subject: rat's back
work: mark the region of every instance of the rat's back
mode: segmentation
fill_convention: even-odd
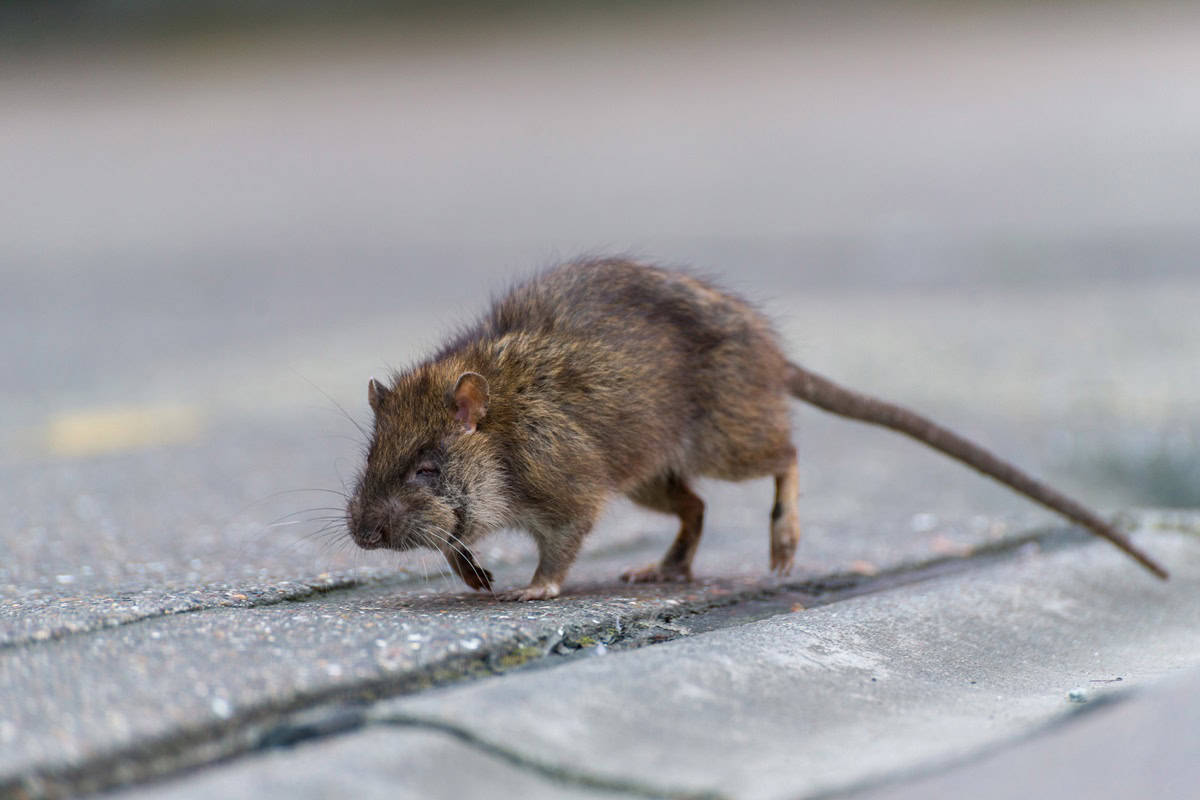
[[[775,343],[767,321],[742,299],[718,290],[698,277],[618,259],[594,259],[567,263],[540,274],[496,301],[473,334],[496,337],[519,332],[602,339],[614,345],[626,342],[635,349],[640,341],[657,340],[666,335],[691,352],[711,350],[730,338],[755,338],[759,344]]]

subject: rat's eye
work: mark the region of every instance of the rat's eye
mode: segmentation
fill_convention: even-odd
[[[413,480],[423,483],[430,483],[440,475],[440,469],[435,465],[427,463],[419,466],[413,473]]]

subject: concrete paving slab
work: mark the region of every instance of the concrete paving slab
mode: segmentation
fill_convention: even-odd
[[[629,586],[614,578],[624,566],[657,558],[661,543],[586,561],[564,596],[555,601],[525,604],[498,603],[488,596],[464,591],[456,579],[444,578],[416,585],[380,583],[343,590],[331,590],[264,605],[210,608],[185,614],[153,616],[134,623],[17,644],[0,650],[0,694],[7,698],[0,727],[0,784],[34,773],[66,775],[79,768],[96,774],[96,786],[138,766],[120,766],[127,759],[183,765],[245,750],[260,734],[243,735],[243,729],[269,729],[282,714],[314,704],[339,699],[367,699],[500,672],[544,658],[549,652],[643,635],[638,624],[763,594],[780,584],[760,573],[715,578],[689,585]],[[519,566],[498,570],[497,580],[516,584],[529,578],[527,568]]]
[[[1169,585],[1128,575],[1116,555],[1096,546],[1066,550],[907,588],[581,663],[570,668],[524,675],[392,701],[371,711],[376,718],[419,725],[435,720],[544,763],[740,798],[791,798],[821,795],[922,767],[944,763],[1020,737],[1073,713],[1068,692],[1083,684],[1093,696],[1140,687],[1200,663],[1200,539],[1191,533],[1155,538],[1177,572]]]
[[[1200,782],[1200,672],[1192,671],[1111,705],[1105,705],[1080,718],[945,772],[899,785],[854,793],[855,800],[921,800],[944,797],[969,797],[984,800],[1018,797],[1051,797],[1060,799],[1125,800],[1132,798],[1188,798],[1196,795]],[[1089,694],[1093,686],[1082,686],[1082,691]]]
[[[496,673],[540,661],[549,655],[604,644],[665,640],[690,632],[688,614],[779,593],[789,602],[810,605],[848,593],[897,585],[891,575],[794,583],[789,595],[777,581],[763,581],[762,574],[715,578],[688,585],[629,587],[612,578],[638,552],[626,552],[582,564],[578,583],[556,601],[527,604],[498,604],[482,594],[463,594],[450,579],[418,588],[377,585],[313,595],[299,601],[244,608],[216,608],[20,645],[0,651],[0,693],[9,698],[0,727],[0,786],[33,786],[44,776],[52,786],[100,786],[253,750],[294,712],[322,704],[366,701]],[[1132,564],[1123,563],[1113,579],[1135,586],[1150,579]],[[1170,534],[1153,534],[1153,541],[1171,558]],[[658,620],[683,622],[663,625],[664,631],[655,630]],[[653,558],[658,547],[639,556]]]
[[[232,765],[129,791],[118,792],[108,796],[125,800],[187,800],[191,798],[221,798],[225,800],[260,800],[280,796],[300,800],[330,800],[351,796],[365,800],[419,800],[484,796],[520,798],[561,798],[565,800],[597,800],[619,796],[612,791],[572,785],[484,753],[445,734],[428,731],[382,728],[349,734],[332,741],[267,752]]]

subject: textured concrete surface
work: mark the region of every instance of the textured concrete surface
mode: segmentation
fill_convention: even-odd
[[[1178,572],[1169,585],[1130,573],[1122,558],[1097,544],[997,562],[971,571],[808,610],[799,610],[627,652],[604,652],[565,665],[376,704],[364,713],[363,724],[448,733],[534,773],[558,776],[558,783],[524,787],[531,797],[552,797],[565,785],[624,787],[625,794],[762,798],[813,797],[960,759],[1062,720],[1087,704],[1142,688],[1165,676],[1200,666],[1200,539],[1195,531],[1154,537]],[[318,776],[342,770],[346,744],[333,740],[213,769],[208,777],[149,790],[139,796],[175,796],[184,791],[245,796],[265,788],[297,797],[320,797],[326,786]],[[386,770],[396,757],[389,747],[355,748],[353,762],[370,775]],[[491,770],[430,794],[449,797],[493,791]],[[356,734],[352,741],[386,743],[388,736]],[[1070,699],[1080,686],[1087,692],[1081,704]]]
[[[1093,713],[1018,744],[940,774],[893,787],[881,788],[854,796],[866,800],[918,800],[922,798],[968,796],[982,800],[1023,796],[1087,797],[1099,800],[1140,797],[1184,798],[1193,795],[1200,784],[1200,731],[1195,723],[1200,713],[1200,673],[1194,670],[1182,677],[1175,677],[1118,704],[1102,706]],[[1081,687],[1088,695],[1094,694],[1092,685]]]
[[[969,753],[1069,714],[1068,691],[1081,684],[1098,696],[1108,685],[1092,682],[1122,678],[1120,686],[1137,686],[1181,669],[1200,666],[1200,549],[1195,535],[1157,540],[1181,572],[1170,586],[1134,578],[1103,548],[1091,547],[771,619],[559,670],[393,702],[375,713],[446,720],[534,758],[606,775],[634,776],[641,782],[750,798],[782,798],[813,795]]]
[[[346,735],[331,742],[277,750],[251,758],[235,767],[211,771],[180,781],[117,793],[111,796],[133,800],[140,798],[258,798],[280,796],[303,798],[344,798],[352,785],[354,797],[405,800],[483,796],[562,798],[566,800],[594,800],[614,797],[612,790],[571,785],[482,752],[443,733],[395,728],[379,728]]]
[[[729,567],[716,576],[688,585],[631,587],[615,580],[621,568],[658,557],[660,542],[605,556],[597,554],[578,567],[574,582],[558,601],[528,604],[499,604],[486,595],[468,592],[449,578],[428,582],[404,578],[309,593],[286,602],[216,607],[158,616],[12,644],[0,651],[6,746],[0,754],[0,776],[11,779],[26,772],[67,773],[73,764],[87,763],[97,774],[111,768],[117,754],[156,754],[185,763],[206,754],[197,742],[211,742],[211,751],[238,754],[259,734],[242,735],[241,731],[270,727],[283,714],[340,698],[364,700],[425,689],[433,685],[494,674],[601,643],[616,645],[671,638],[687,631],[670,622],[700,610],[780,594],[767,613],[828,601],[842,594],[883,589],[911,579],[900,564],[896,575],[859,576],[795,575],[785,583],[763,577],[761,568],[738,575],[737,565],[747,558],[743,539],[714,542],[708,557]],[[528,564],[497,571],[497,579],[515,584],[528,579]],[[765,613],[749,601],[747,614]],[[949,560],[946,569],[968,564]]]

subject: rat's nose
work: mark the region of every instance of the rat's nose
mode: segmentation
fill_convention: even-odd
[[[367,529],[359,529],[355,537],[357,544],[364,549],[374,549],[382,546],[385,534],[385,531],[378,527]]]

